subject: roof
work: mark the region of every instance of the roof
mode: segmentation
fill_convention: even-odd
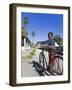
[[[31,42],[28,37],[23,36],[21,37],[26,38],[26,39],[31,45]]]

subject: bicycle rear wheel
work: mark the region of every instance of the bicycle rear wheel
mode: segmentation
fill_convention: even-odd
[[[56,73],[56,75],[62,75],[63,73],[63,58],[59,56],[55,56],[53,59],[52,63],[51,61],[50,71]]]

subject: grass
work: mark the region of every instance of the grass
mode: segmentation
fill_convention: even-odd
[[[26,56],[22,58],[30,60],[31,59],[35,56],[36,48],[32,48],[31,52]]]

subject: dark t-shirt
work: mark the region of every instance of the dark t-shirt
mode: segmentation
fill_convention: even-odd
[[[51,45],[54,46],[55,46],[55,43],[54,39],[49,39],[47,42],[47,44],[51,46]],[[49,48],[48,52],[49,50],[49,52],[53,50],[56,50],[54,49]]]
[[[48,45],[54,45],[55,47],[55,41],[53,39],[49,39],[47,42]]]

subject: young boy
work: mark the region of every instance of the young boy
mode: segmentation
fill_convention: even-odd
[[[41,45],[41,48],[48,48],[48,54],[49,52],[48,56],[49,54],[48,58],[49,56],[49,61],[48,68],[47,68],[49,71],[50,67],[50,66],[54,56],[55,56],[56,52],[55,54],[56,49],[55,44],[54,37],[52,32],[49,32],[48,35],[48,40],[47,40],[45,45]]]
[[[56,49],[55,44],[54,37],[52,32],[49,32],[48,35],[48,42],[47,40],[49,54],[49,59],[48,70],[50,65],[50,63],[52,62],[54,55],[55,57],[55,52],[54,52]]]

